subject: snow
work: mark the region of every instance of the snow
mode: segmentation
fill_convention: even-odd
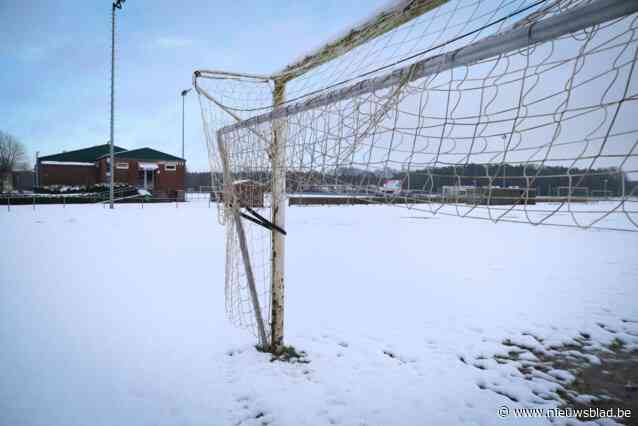
[[[139,169],[142,170],[157,170],[158,168],[158,164],[156,163],[143,162],[139,162],[138,165]]]
[[[523,381],[515,365],[535,361],[534,353],[546,353],[586,332],[593,346],[609,345],[617,335],[629,346],[638,344],[638,234],[543,227],[423,215],[390,206],[292,208],[287,209],[286,342],[308,353],[309,365],[274,362],[254,349],[252,335],[232,327],[224,316],[224,230],[217,222],[216,205],[201,201],[170,205],[117,205],[114,211],[99,205],[54,205],[18,206],[0,213],[4,252],[0,259],[0,425],[45,425],[316,425],[517,424],[517,419],[502,420],[497,414],[498,407],[557,407],[557,401],[543,399],[572,379],[570,371],[557,370]],[[521,352],[517,361],[500,365],[493,358],[514,349]],[[550,424],[547,418],[532,418],[526,424]]]
[[[87,166],[96,167],[96,164],[93,162],[80,162],[60,161],[41,161],[41,164],[46,165],[55,165],[76,166]]]
[[[83,197],[99,195],[99,193],[93,192],[80,192],[68,193],[62,192],[64,193],[55,193],[51,194],[47,193],[40,193],[36,194],[32,193],[28,194],[24,193],[25,194],[15,194],[17,198],[26,198],[30,199],[37,198],[64,198],[79,197]]]
[[[291,193],[288,197],[311,198],[367,198],[374,197],[374,194],[360,194],[354,193],[350,194],[346,193],[339,194],[333,193]]]

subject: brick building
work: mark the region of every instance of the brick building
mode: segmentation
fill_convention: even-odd
[[[115,146],[115,172],[114,179],[116,183],[127,183],[138,188],[158,192],[168,193],[184,189],[185,171],[185,160],[175,156],[149,148],[144,148],[129,150]],[[38,158],[37,167],[39,186],[61,185],[86,186],[109,182],[109,145],[105,144],[92,147],[45,156]]]

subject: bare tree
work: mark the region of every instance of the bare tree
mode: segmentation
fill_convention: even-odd
[[[25,160],[25,150],[24,146],[17,138],[10,134],[2,131],[0,131],[0,192],[4,192],[5,188],[5,184],[10,178],[17,165]]]

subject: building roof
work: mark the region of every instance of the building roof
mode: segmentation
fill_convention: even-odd
[[[265,186],[264,184],[250,179],[239,179],[241,180],[236,180],[232,182],[233,185],[250,184],[256,185]]]
[[[151,148],[145,147],[141,148],[132,150],[118,152],[115,156],[119,158],[138,160],[165,161],[186,161],[179,157],[175,156],[159,151],[153,149]],[[103,157],[107,155],[103,155]]]
[[[94,162],[99,158],[109,153],[109,143],[96,146],[45,156],[39,157],[39,160],[44,161],[73,162]],[[118,153],[127,150],[117,146],[114,146],[114,152]]]

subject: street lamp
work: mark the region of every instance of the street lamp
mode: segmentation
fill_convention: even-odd
[[[110,183],[109,188],[109,205],[110,209],[114,209],[114,75],[115,67],[114,69],[115,53],[115,25],[116,9],[122,9],[122,4],[127,0],[115,0],[112,5],[112,38],[111,61],[111,80],[110,103],[110,129],[109,152],[110,165],[109,166],[109,179]]]
[[[40,151],[36,151],[36,155],[35,172],[35,187],[39,187],[39,155]]]
[[[184,150],[184,126],[185,116],[184,109],[185,99],[186,95],[193,89],[188,89],[182,90],[181,94],[182,100],[182,154],[181,156],[183,160],[185,155]]]
[[[507,136],[503,133],[502,137],[504,145],[503,160],[503,188],[506,188],[506,184],[507,166],[506,162],[507,144]]]

